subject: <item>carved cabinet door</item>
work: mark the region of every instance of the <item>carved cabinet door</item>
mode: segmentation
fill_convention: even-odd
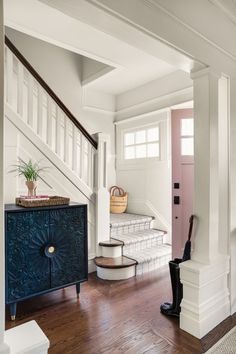
[[[87,222],[87,210],[85,206],[78,207],[52,210],[50,212],[50,237],[53,247],[53,252],[50,259],[51,265],[51,287],[54,288],[73,283],[87,279]]]
[[[46,211],[34,211],[26,212],[22,212],[9,212],[6,216],[6,233],[7,237],[6,242],[6,270],[7,274],[6,281],[6,300],[8,303],[29,297],[34,294],[43,292],[50,288],[50,258],[45,255],[45,246],[50,242],[49,227],[49,213]]]

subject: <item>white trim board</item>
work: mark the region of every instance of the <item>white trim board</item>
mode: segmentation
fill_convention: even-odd
[[[126,121],[136,120],[152,115],[156,113],[161,113],[170,110],[170,107],[174,106],[178,104],[182,104],[193,100],[193,87],[189,87],[184,89],[178,90],[174,92],[151,99],[144,102],[135,104],[126,108],[116,111],[115,116],[115,125],[121,124]]]

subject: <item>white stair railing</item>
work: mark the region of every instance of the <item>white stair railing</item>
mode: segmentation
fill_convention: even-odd
[[[92,192],[94,188],[94,157],[96,153],[97,144],[55,94],[38,74],[18,51],[10,41],[6,37],[5,56],[5,93],[6,91],[5,101],[8,106],[18,114],[19,119],[23,120],[26,125],[31,128],[36,135],[49,147]]]

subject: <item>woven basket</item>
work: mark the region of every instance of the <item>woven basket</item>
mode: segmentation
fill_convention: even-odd
[[[121,188],[117,186],[114,186],[110,188],[110,212],[116,214],[120,214],[126,211],[127,207],[128,197],[127,193]]]
[[[36,207],[51,206],[64,205],[68,205],[70,202],[70,198],[57,196],[50,196],[48,200],[26,200],[23,198],[16,198],[16,205],[22,206],[23,207],[27,207],[31,208]]]

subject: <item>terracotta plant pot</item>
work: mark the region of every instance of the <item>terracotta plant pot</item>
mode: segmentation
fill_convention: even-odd
[[[36,181],[26,181],[25,183],[28,189],[28,196],[36,196],[36,189],[38,185],[38,182]]]

